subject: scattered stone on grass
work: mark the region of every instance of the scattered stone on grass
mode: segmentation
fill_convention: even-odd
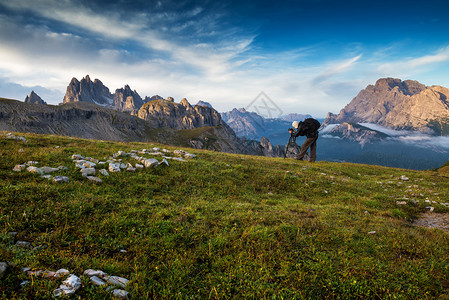
[[[60,286],[59,288],[54,290],[53,295],[54,293],[54,296],[58,297],[62,295],[71,295],[75,293],[81,286],[81,279],[75,275],[71,274]]]
[[[115,289],[111,291],[113,299],[128,299],[128,297],[129,293],[127,291],[119,289]]]
[[[407,205],[407,202],[405,201],[396,201],[396,204],[399,205]]]
[[[66,269],[61,269],[57,270],[54,276],[56,278],[60,278],[70,274],[70,272]]]
[[[96,171],[95,168],[86,167],[86,168],[81,169],[80,171],[84,177],[91,175],[95,175]]]
[[[83,275],[90,276],[98,276],[102,277],[107,275],[106,273],[100,270],[86,269],[83,273]]]
[[[53,181],[57,183],[67,183],[71,180],[68,177],[64,176],[55,176],[54,178],[53,176]]]
[[[102,169],[98,171],[100,172],[100,173],[105,176],[109,176],[109,173],[106,171],[108,170]]]
[[[31,249],[31,243],[26,241],[17,241],[15,245],[15,246],[23,248]]]
[[[115,276],[106,276],[102,278],[107,281],[106,282],[112,285],[120,287],[125,288],[129,280],[121,277]]]
[[[91,278],[90,276],[90,280],[94,285],[99,286],[101,286],[106,284],[107,283],[103,281],[103,280],[96,276],[92,276]]]
[[[13,171],[17,172],[21,172],[21,171],[25,170],[26,166],[24,165],[16,165],[13,169]]]
[[[6,262],[0,262],[0,280],[3,277],[7,270],[9,266]]]
[[[432,212],[434,211],[434,207],[430,206],[426,206],[428,207],[425,207],[427,211]]]
[[[87,179],[92,182],[95,183],[100,184],[98,183],[102,183],[102,180],[100,178],[92,176],[87,176]]]
[[[376,231],[371,231],[367,233],[373,235],[376,234]]]

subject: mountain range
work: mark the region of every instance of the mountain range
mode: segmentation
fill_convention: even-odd
[[[277,119],[267,119],[241,108],[219,114],[208,102],[201,101],[192,106],[186,98],[177,103],[171,96],[166,99],[158,95],[142,97],[127,85],[115,90],[114,94],[98,79],[92,80],[87,76],[78,81],[75,77],[70,81],[63,102],[58,106],[47,105],[33,90],[24,102],[0,99],[0,130],[50,133],[89,138],[134,141],[152,141],[234,153],[271,156],[282,156],[284,147],[289,137],[287,131],[293,120],[299,121],[311,115],[290,114]],[[337,114],[329,113],[323,122],[318,147],[318,158],[322,160],[374,163],[397,167],[418,168],[435,167],[448,159],[449,140],[444,139],[449,133],[449,89],[439,86],[426,86],[416,81],[384,78],[360,91],[356,97]],[[433,139],[438,137],[438,143],[432,143]],[[299,137],[298,144],[302,142]]]
[[[138,93],[127,85],[120,89],[116,89],[114,94],[98,79],[92,80],[88,75],[80,81],[74,78],[70,81],[62,103],[58,106],[48,105],[33,91],[25,100],[26,103],[8,99],[0,99],[0,130],[56,134],[88,138],[128,141],[153,141],[167,144],[180,145],[226,152],[256,155],[277,156],[283,155],[280,147],[273,147],[268,140],[258,141],[238,138],[232,129],[222,120],[221,116],[209,103],[200,101],[197,105],[191,105],[185,97],[177,104],[171,96],[165,99],[157,95],[142,99]]]

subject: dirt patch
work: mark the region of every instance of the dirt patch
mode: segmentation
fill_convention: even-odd
[[[430,212],[428,212],[421,215],[420,218],[415,221],[414,224],[418,226],[430,228],[437,228],[449,233],[449,214],[436,213]]]

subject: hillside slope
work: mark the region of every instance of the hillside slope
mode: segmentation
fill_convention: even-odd
[[[313,164],[287,159],[239,155],[183,148],[197,156],[186,161],[169,160],[157,167],[132,171],[110,172],[108,176],[96,174],[103,182],[96,184],[84,178],[72,159],[73,153],[111,163],[120,150],[163,161],[161,157],[153,153],[154,147],[165,148],[164,154],[172,158],[178,148],[155,144],[100,141],[32,134],[18,136],[0,132],[0,264],[6,269],[0,273],[0,294],[6,298],[50,298],[66,277],[50,279],[35,271],[66,269],[80,278],[82,285],[74,294],[84,299],[103,299],[111,296],[106,288],[95,286],[83,271],[93,269],[130,280],[124,288],[132,298],[231,298],[340,299],[397,298],[410,299],[448,297],[449,237],[443,230],[413,226],[413,221],[431,205],[437,215],[448,212],[449,182],[435,172],[416,171],[355,164],[318,162]],[[27,171],[12,171],[15,166],[30,161],[37,161],[36,167],[61,167],[50,176],[67,176],[70,182],[57,183]],[[134,156],[121,154],[115,158],[123,163],[135,165]],[[21,268],[30,268],[34,275],[23,272]]]

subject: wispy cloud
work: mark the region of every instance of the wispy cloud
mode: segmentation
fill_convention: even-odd
[[[313,80],[314,83],[317,84],[331,77],[346,71],[352,67],[362,56],[362,54],[359,55],[354,57],[350,59],[338,63],[333,65],[320,74],[315,78]]]
[[[445,47],[440,49],[434,53],[425,55],[424,56],[404,59],[397,61],[380,64],[377,69],[382,73],[387,74],[395,73],[396,74],[400,73],[405,74],[410,74],[416,72],[416,69],[419,68],[426,67],[440,63],[449,61],[449,47]]]

